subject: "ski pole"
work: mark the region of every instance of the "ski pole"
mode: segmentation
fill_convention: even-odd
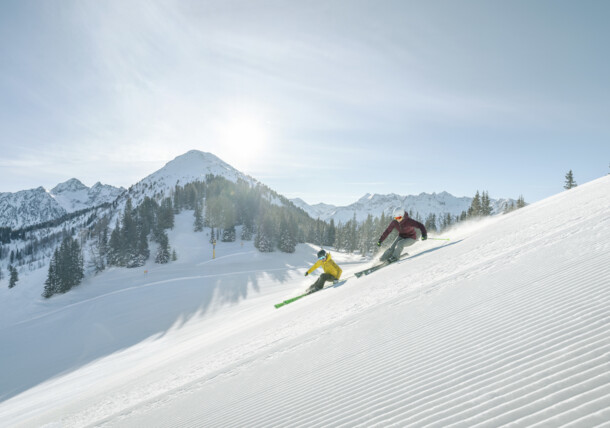
[[[437,240],[450,241],[450,238],[430,238],[432,237],[426,239],[434,240]]]

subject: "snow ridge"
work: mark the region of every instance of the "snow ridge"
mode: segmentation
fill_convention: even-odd
[[[380,217],[383,213],[389,216],[395,207],[403,207],[415,217],[419,216],[424,221],[431,213],[441,217],[447,214],[458,216],[464,211],[468,210],[474,198],[468,197],[456,197],[446,192],[428,194],[424,192],[417,195],[402,196],[397,194],[366,194],[357,201],[350,205],[341,207],[325,204],[308,205],[305,201],[297,198],[291,200],[296,206],[303,209],[313,218],[318,218],[325,221],[333,220],[337,223],[345,223],[355,217],[358,222],[366,220],[367,216]],[[497,200],[491,199],[492,214],[497,214],[503,212],[508,204],[515,201],[509,199],[501,199]]]
[[[90,208],[114,201],[125,189],[102,184],[98,182],[91,189],[77,179],[73,178],[65,182],[59,184],[50,191],[46,191],[43,187],[11,193],[0,193],[0,227],[9,227],[16,229],[46,222],[57,219],[68,213]]]

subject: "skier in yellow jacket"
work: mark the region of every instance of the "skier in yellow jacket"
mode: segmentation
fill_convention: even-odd
[[[326,253],[324,250],[320,250],[317,255],[319,260],[304,274],[307,276],[319,267],[322,266],[324,271],[320,276],[317,281],[308,288],[307,292],[312,293],[323,288],[326,281],[338,281],[342,273],[342,269],[332,260],[330,253]]]

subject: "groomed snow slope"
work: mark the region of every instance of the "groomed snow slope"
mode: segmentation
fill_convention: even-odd
[[[41,363],[35,343],[67,323],[89,326],[75,329],[75,337],[65,342],[75,348],[91,331],[94,337],[87,345],[90,355],[82,361],[60,351],[46,374],[31,377],[24,388],[23,370],[11,375],[6,367],[20,362],[0,350],[1,374],[11,381],[12,389],[1,387],[0,425],[33,426],[56,423],[65,426],[329,426],[610,426],[610,177],[605,177],[506,215],[468,224],[447,233],[453,239],[448,246],[431,240],[411,246],[412,257],[361,279],[350,278],[344,285],[322,291],[277,310],[272,305],[293,295],[310,282],[301,276],[316,250],[302,245],[295,255],[264,255],[234,245],[230,256],[196,264],[196,244],[176,230],[176,247],[193,250],[172,267],[151,266],[146,278],[130,278],[120,270],[110,272],[61,298],[75,300],[68,308],[40,309],[28,321],[12,322],[0,330],[0,343],[8,343],[22,359],[28,354]],[[335,254],[346,276],[363,267],[356,258]],[[159,322],[147,330],[146,324],[165,316],[174,323]],[[211,293],[202,305],[201,288],[207,287]],[[113,343],[114,336],[124,338],[121,347]],[[104,339],[107,346],[101,350],[97,341]]]

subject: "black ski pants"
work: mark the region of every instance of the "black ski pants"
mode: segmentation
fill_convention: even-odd
[[[333,281],[336,279],[333,275],[326,273],[324,273],[320,275],[320,276],[317,280],[309,289],[312,292],[317,291],[323,288],[326,281]]]

